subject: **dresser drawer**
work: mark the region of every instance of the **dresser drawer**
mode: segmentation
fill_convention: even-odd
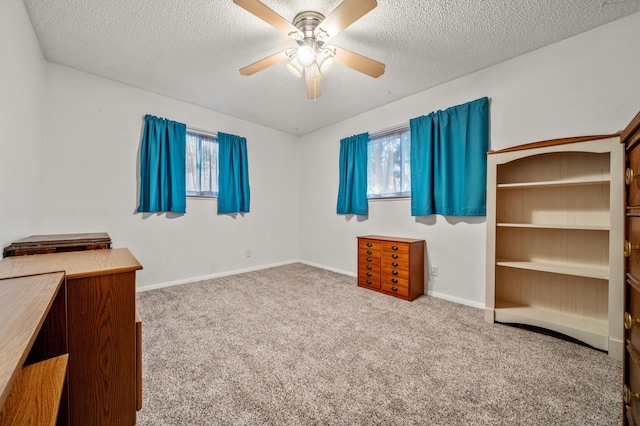
[[[358,281],[358,285],[363,286],[361,287],[366,287],[379,290],[381,286],[379,275],[377,280],[373,278],[369,279],[370,278],[359,278]]]
[[[640,283],[640,217],[627,217],[627,230],[628,232],[627,237],[628,243],[624,243],[628,246],[625,249],[627,257],[626,261],[627,265],[627,273],[632,275]]]
[[[376,265],[380,266],[380,258],[376,256],[359,256],[358,259],[358,265]]]
[[[359,239],[359,249],[363,249],[380,250],[381,246],[381,241],[375,240],[363,239]]]
[[[360,263],[358,270],[358,283],[359,285],[377,289],[380,289],[381,277],[381,270],[380,265],[370,264],[364,264]]]
[[[382,275],[381,281],[384,285],[385,283],[390,285],[393,286],[405,287],[405,288],[409,287],[409,280],[405,278],[400,278],[393,276]]]
[[[409,245],[407,244],[390,241],[383,241],[382,244],[382,251],[394,252],[401,253],[408,253],[409,251]]]
[[[367,248],[361,248],[358,250],[358,254],[360,258],[365,257],[363,258],[371,257],[375,257],[380,258],[381,254],[382,253],[378,250]]]
[[[390,262],[400,262],[407,263],[408,265],[409,259],[409,254],[407,253],[395,252],[389,252],[383,251],[381,255],[382,261],[383,263]]]
[[[379,272],[380,272],[380,259],[376,259],[375,257],[370,259],[372,261],[368,261],[369,258],[364,259],[360,259],[358,263],[358,272],[362,269],[374,269]]]
[[[640,354],[637,349],[627,343],[625,350],[628,361],[627,383],[624,383],[624,389],[628,389],[632,393],[640,393]],[[640,419],[640,401],[632,399],[633,400],[625,400],[627,414],[634,418],[634,420]]]
[[[627,344],[632,345],[635,349],[635,353],[640,353],[640,282],[630,276],[627,276],[626,281],[626,294],[625,323],[625,337]]]
[[[358,276],[369,277],[374,276],[370,274],[374,274],[379,277],[380,275],[380,265],[360,265],[358,268]]]
[[[386,267],[382,267],[382,275],[386,278],[400,278],[408,280],[409,278],[409,271],[406,269],[392,268]]]
[[[640,206],[640,145],[636,145],[631,151],[627,152],[628,163],[627,166],[633,173],[635,179],[628,185],[627,198],[627,206],[631,207],[636,206]]]
[[[383,291],[407,297],[409,293],[409,291],[408,287],[399,286],[399,285],[393,283],[387,282],[383,282],[382,285],[382,289]]]
[[[397,269],[408,270],[409,268],[409,263],[406,258],[405,260],[394,259],[389,256],[382,259],[381,264],[383,268]]]

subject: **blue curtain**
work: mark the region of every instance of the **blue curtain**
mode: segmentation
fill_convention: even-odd
[[[248,172],[248,166],[246,142],[246,138],[218,132],[218,171],[219,175],[218,180],[218,214],[242,212],[249,212],[250,202],[250,192]]]
[[[337,210],[337,214],[345,214],[368,215],[367,186],[367,153],[369,134],[364,133],[343,139],[340,142],[339,187],[338,191]]]
[[[137,212],[170,212],[185,213],[186,209],[185,168],[186,154],[186,125],[184,124],[152,116],[146,114],[140,154],[140,198]]]
[[[410,148],[411,184],[411,206],[412,216],[418,216],[436,214],[456,216],[486,216],[486,154],[489,148],[489,102],[487,97],[410,120],[411,140]]]

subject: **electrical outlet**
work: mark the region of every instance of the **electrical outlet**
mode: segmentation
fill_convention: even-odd
[[[435,265],[431,267],[431,275],[435,277],[436,276],[438,276],[438,266],[435,266]]]

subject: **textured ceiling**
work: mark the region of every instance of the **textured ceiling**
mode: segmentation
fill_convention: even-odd
[[[295,46],[294,41],[229,0],[23,0],[47,60],[108,78],[297,135],[301,135],[489,66],[640,11],[640,0],[538,0],[516,1],[492,0],[378,0],[378,6],[333,39],[331,43],[387,64],[385,74],[375,79],[337,64],[322,81],[322,96],[315,101],[307,100],[304,80],[290,75],[284,62],[248,77],[240,76],[239,69],[274,53]],[[290,21],[300,11],[313,10],[328,15],[342,1],[338,0],[319,1],[263,0],[265,4]]]

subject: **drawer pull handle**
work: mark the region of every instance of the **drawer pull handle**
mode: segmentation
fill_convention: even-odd
[[[394,275],[398,275],[398,271],[394,270],[392,270],[392,274]]]
[[[371,277],[372,275],[372,273],[371,272],[367,272],[366,275],[366,276]]]
[[[631,168],[627,168],[625,172],[625,182],[627,185],[631,185],[635,179],[637,179],[638,175],[637,177],[634,172]]]
[[[398,263],[396,262],[392,262],[392,266],[395,267],[399,266],[398,265]]]
[[[372,258],[367,258],[367,260],[366,258],[367,262],[371,262],[372,260]]]
[[[366,268],[370,270],[371,268],[372,270],[372,266],[370,265],[366,265]]]
[[[367,247],[372,247],[372,243],[367,243]]]
[[[391,287],[391,289],[393,292],[397,292],[398,288],[397,290],[397,287],[393,286],[395,287]]]
[[[372,284],[371,280],[366,280],[366,282],[369,286],[370,285]]]
[[[636,318],[634,319],[630,313],[625,311],[624,316],[624,327],[626,330],[630,330],[634,325],[639,324],[640,324],[640,319]]]
[[[397,259],[398,257],[398,255],[397,254],[393,254],[392,257],[393,259]]]
[[[391,282],[392,281],[394,283],[398,283],[398,280],[396,278],[392,278]]]
[[[366,253],[369,255],[373,254],[371,253],[373,252],[369,250],[368,249]]]
[[[640,248],[637,246],[633,246],[630,241],[626,240],[624,242],[624,247],[623,251],[624,257],[628,257],[633,253],[631,252],[636,251]]]
[[[392,248],[391,246],[392,250],[396,251],[397,249],[398,251],[398,247],[396,246],[392,246]]]
[[[629,387],[625,384],[623,388],[623,397],[624,401],[626,404],[630,404],[633,400],[638,401],[640,400],[640,395],[637,393],[632,392]]]

